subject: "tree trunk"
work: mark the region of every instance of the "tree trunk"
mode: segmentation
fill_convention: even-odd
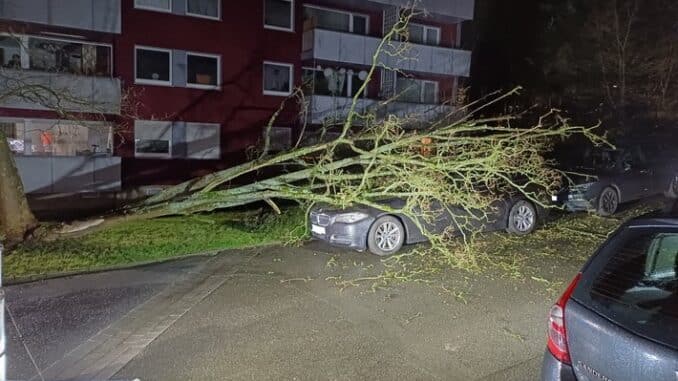
[[[0,132],[0,240],[3,240],[10,244],[22,241],[26,233],[37,225],[37,222],[29,207],[14,159],[7,140],[2,132]]]

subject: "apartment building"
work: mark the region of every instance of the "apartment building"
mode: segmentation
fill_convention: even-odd
[[[65,91],[69,96],[57,105],[79,116],[76,122],[53,111],[52,99],[28,99],[14,96],[0,101],[0,128],[9,139],[27,192],[36,194],[115,191],[143,186],[171,184],[245,161],[249,151],[259,143],[266,123],[297,86],[303,88],[309,103],[305,121],[300,120],[299,105],[288,99],[273,128],[273,147],[280,150],[292,144],[301,123],[314,125],[334,123],[345,115],[350,99],[363,84],[381,37],[391,29],[405,0],[0,0],[0,84],[37,83]],[[393,70],[379,69],[359,104],[360,109],[376,108],[380,100],[398,97],[378,112],[401,114],[415,112],[433,116],[449,112],[460,78],[469,76],[470,52],[459,49],[462,22],[473,18],[474,0],[423,0],[419,6],[427,11],[416,18],[410,28],[411,60],[385,55],[379,60]]]

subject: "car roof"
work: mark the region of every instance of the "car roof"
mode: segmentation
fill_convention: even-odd
[[[678,200],[669,203],[662,209],[650,212],[629,220],[625,225],[628,226],[636,226],[638,227],[645,226],[678,227]]]

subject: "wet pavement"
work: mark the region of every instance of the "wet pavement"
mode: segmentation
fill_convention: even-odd
[[[300,247],[287,248],[273,247],[229,252],[213,257],[197,258],[135,269],[87,275],[8,287],[7,302],[23,338],[8,324],[9,341],[8,358],[9,379],[40,379],[26,346],[45,379],[102,379],[181,380],[265,379],[330,380],[379,379],[512,380],[536,380],[545,346],[545,317],[554,297],[538,282],[510,279],[499,276],[473,276],[455,269],[440,275],[443,281],[429,284],[411,282],[396,284],[385,290],[371,290],[369,279],[354,287],[343,287],[337,280],[360,279],[368,268],[378,268],[381,259],[370,255],[332,249],[314,243]],[[562,269],[562,282],[577,271],[575,266]]]

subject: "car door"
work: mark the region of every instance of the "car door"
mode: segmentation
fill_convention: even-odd
[[[617,173],[613,176],[611,180],[620,189],[621,202],[625,202],[642,198],[646,196],[651,180],[651,174],[646,166],[639,156],[634,154],[632,150],[620,151],[616,163],[616,167]]]

